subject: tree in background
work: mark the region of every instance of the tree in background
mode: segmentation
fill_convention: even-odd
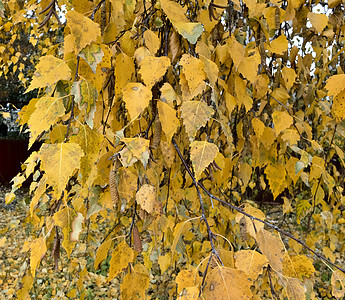
[[[1,10],[6,17],[1,35],[12,38],[6,46],[3,71],[22,58],[22,49],[11,52],[10,47],[22,34],[13,35],[8,28],[20,28],[38,44],[38,60],[27,92],[38,91],[38,96],[20,111],[19,124],[30,128],[29,148],[37,139],[43,142],[41,149],[31,155],[23,165],[23,172],[14,179],[13,189],[6,199],[10,203],[23,182],[30,177],[32,197],[27,220],[33,229],[23,251],[28,253],[29,262],[23,273],[22,286],[16,293],[20,299],[28,297],[41,260],[52,253],[56,270],[71,263],[58,257],[66,252],[76,271],[66,291],[72,297],[85,297],[84,279],[88,276],[99,276],[99,268],[106,269],[107,281],[119,280],[122,299],[148,298],[211,299],[238,299],[269,298],[310,299],[333,296],[339,299],[345,296],[344,243],[345,230],[344,163],[345,112],[344,37],[344,3],[339,0],[325,2],[296,0],[270,1],[147,1],[143,0],[53,1],[3,1]],[[279,204],[277,212],[271,217],[272,207],[265,204]],[[78,259],[75,253],[81,251],[90,259]],[[20,72],[19,79],[25,81],[27,76]],[[103,236],[93,234],[100,227]]]

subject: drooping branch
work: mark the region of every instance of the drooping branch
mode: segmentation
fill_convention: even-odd
[[[195,178],[192,172],[189,168],[178,147],[173,137],[172,141],[175,148],[184,166],[192,179],[194,184],[200,187],[209,197],[238,212],[249,218],[253,221],[257,221],[277,231],[287,237],[294,240],[316,256],[320,259],[328,263],[339,270],[345,274],[345,270],[332,262],[328,259],[322,255],[313,250],[309,247],[302,241],[291,234],[279,228],[279,227],[268,222],[260,219],[246,212],[240,208],[229,203],[215,196],[207,189],[205,187],[201,182],[195,180]],[[206,220],[206,216],[205,218],[204,220]]]
[[[200,205],[202,212],[202,219],[204,222],[207,228],[208,235],[211,247],[211,254],[210,259],[212,258],[212,255],[215,255],[217,259],[218,259],[222,266],[224,265],[213,243],[214,235],[208,223],[204,207],[204,205],[198,182],[193,174],[189,169],[188,165],[183,157],[181,152],[174,138],[173,137],[172,142],[183,164],[191,177],[193,181],[193,183],[197,191]],[[201,287],[200,292],[201,293],[204,287],[204,284],[210,260],[209,260],[207,266],[203,275],[203,279]]]
[[[38,29],[42,28],[49,20],[53,14],[57,21],[60,26],[62,25],[56,11],[57,3],[57,1],[55,0],[51,0],[51,2],[38,14],[43,14],[48,11],[48,12],[44,20],[42,21],[38,27]]]

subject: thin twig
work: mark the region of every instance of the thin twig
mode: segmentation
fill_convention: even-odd
[[[345,269],[342,268],[331,262],[330,260],[314,251],[303,242],[299,239],[295,237],[291,234],[281,229],[277,226],[253,216],[251,214],[247,213],[238,207],[231,204],[215,196],[207,189],[204,186],[201,182],[196,182],[201,189],[210,197],[215,200],[248,217],[253,221],[257,221],[275,230],[291,239],[292,239],[298,243],[311,252],[320,259],[328,263],[339,270],[345,274]],[[194,176],[189,168],[180,151],[178,148],[174,138],[172,140],[176,150],[177,150],[179,156],[187,171],[193,180],[193,183],[195,180]]]
[[[189,173],[193,181],[193,183],[197,191],[198,197],[202,212],[202,219],[204,222],[207,228],[208,235],[211,247],[212,254],[216,256],[222,266],[224,265],[219,255],[216,250],[213,242],[214,236],[212,231],[207,220],[206,214],[205,212],[203,200],[200,191],[198,182],[192,173],[189,169],[187,164],[181,153],[177,144],[174,138],[172,138],[172,142],[182,162]],[[204,288],[203,283],[200,290],[200,294],[203,289]],[[207,273],[207,269],[206,267],[205,273]],[[206,276],[206,274],[203,275]]]

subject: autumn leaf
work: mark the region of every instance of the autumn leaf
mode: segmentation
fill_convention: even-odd
[[[145,291],[148,289],[150,280],[149,275],[149,273],[146,267],[142,264],[136,264],[133,271],[126,274],[122,283],[121,288],[121,292],[124,298],[127,299],[140,299],[144,298],[145,294]]]
[[[276,271],[281,273],[283,269],[283,255],[285,251],[285,248],[282,242],[280,237],[262,228],[258,233],[256,239],[259,245],[261,252],[265,255],[268,260],[271,267]]]
[[[68,80],[71,76],[71,72],[69,68],[66,63],[62,60],[55,57],[51,55],[46,56],[42,57],[36,67],[36,71],[35,72],[32,80],[29,87],[26,92],[27,93],[37,88],[44,88],[54,84],[55,83],[60,80]]]
[[[141,208],[151,214],[153,212],[154,206],[156,199],[156,194],[155,189],[153,186],[146,184],[140,188],[136,194],[136,200],[139,205],[140,203]]]
[[[168,0],[162,0],[160,2],[163,10],[171,22],[178,32],[192,44],[196,43],[200,35],[202,34],[203,30],[202,24],[189,22],[186,16],[186,9],[181,6],[175,2]]]
[[[55,189],[56,193],[60,194],[64,189],[69,179],[73,174],[75,170],[80,168],[80,158],[85,155],[82,150],[78,144],[74,143],[62,143],[58,144],[47,144],[42,147],[39,152],[39,156],[42,162],[42,170],[44,170],[47,175],[47,180],[50,185]]]
[[[321,33],[327,25],[328,23],[328,18],[326,14],[320,14],[309,12],[308,11],[308,15],[307,15],[310,21],[315,28],[318,33]]]
[[[242,250],[235,253],[235,263],[236,269],[238,269],[244,271],[249,277],[254,282],[263,271],[263,267],[267,267],[268,261],[266,257],[258,252],[253,250]]]
[[[145,168],[147,164],[149,157],[149,140],[148,140],[141,138],[124,138],[120,141],[122,141],[128,146],[125,148],[120,152],[122,164],[125,166],[130,166],[134,164],[137,160],[140,160],[143,164]]]
[[[158,106],[159,118],[161,122],[162,126],[162,128],[167,137],[167,140],[170,141],[172,137],[177,130],[180,125],[180,122],[176,116],[176,110],[174,109],[169,105],[161,101],[158,101],[157,106]]]
[[[148,88],[150,88],[157,82],[161,79],[166,72],[168,67],[170,66],[170,61],[168,57],[160,57],[146,56],[141,62],[139,73],[141,74],[141,77]]]
[[[207,121],[209,121],[214,110],[205,103],[201,101],[188,101],[183,103],[181,107],[181,111],[184,125],[189,136],[190,140],[194,140],[194,137],[198,129],[206,125]]]
[[[252,299],[252,293],[250,289],[251,284],[243,271],[227,267],[223,267],[219,266],[221,267],[217,267],[210,272],[206,279],[206,285],[204,289],[203,294],[206,299]]]
[[[134,251],[129,247],[125,241],[124,241],[120,243],[119,243],[114,250],[113,250],[111,259],[109,263],[110,266],[109,269],[108,281],[110,281],[118,275],[123,269],[127,267],[130,262],[133,262],[134,258]]]
[[[152,97],[152,94],[149,88],[145,86],[140,83],[127,83],[124,87],[122,91],[123,95],[123,99],[126,104],[126,107],[132,120],[138,117],[148,105]]]
[[[291,126],[293,122],[293,118],[286,112],[283,111],[281,112],[276,111],[272,114],[274,126],[277,135],[278,135],[283,131],[284,131]]]
[[[103,242],[98,248],[96,253],[96,257],[94,263],[94,268],[97,269],[98,269],[101,262],[107,258],[108,252],[112,243],[112,240],[110,239],[108,240]]]
[[[99,25],[88,18],[81,14],[76,11],[70,11],[66,14],[67,24],[69,27],[74,38],[75,44],[75,53],[77,54],[86,46],[90,44],[94,41],[96,41],[97,37],[101,34]]]
[[[36,268],[43,257],[46,253],[47,249],[46,244],[46,240],[42,237],[40,238],[38,238],[33,241],[30,246],[31,253],[30,258],[30,265],[32,276],[35,277]]]
[[[195,141],[191,143],[190,148],[191,158],[193,167],[195,174],[196,180],[200,179],[202,173],[205,169],[215,158],[219,150],[217,146],[215,144],[206,142],[206,141]]]
[[[342,91],[345,89],[344,83],[345,81],[345,74],[337,74],[339,75],[334,75],[328,78],[325,88],[329,91],[328,94],[330,96],[336,96]]]
[[[91,68],[94,74],[95,72],[96,74],[96,69],[98,64],[101,62],[104,55],[104,53],[101,47],[98,45],[94,43],[91,43],[93,44],[87,46],[82,50],[80,51],[79,56],[85,60]]]

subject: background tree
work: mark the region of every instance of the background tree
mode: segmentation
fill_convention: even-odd
[[[342,1],[214,1],[78,1],[50,1],[22,3],[23,10],[14,9],[15,1],[6,2],[9,20],[22,24],[43,43],[38,62],[27,92],[38,90],[38,95],[20,113],[19,125],[27,124],[30,130],[29,148],[38,139],[44,143],[40,150],[32,154],[23,166],[23,172],[14,179],[13,190],[7,197],[7,203],[13,200],[15,191],[32,174],[30,211],[27,220],[34,228],[24,250],[30,259],[18,297],[26,298],[33,284],[39,263],[48,252],[52,252],[56,270],[69,263],[59,259],[60,252],[67,254],[79,276],[70,279],[76,296],[84,298],[83,280],[101,268],[107,271],[107,281],[120,280],[122,299],[152,297],[191,299],[251,299],[255,297],[302,299],[331,296],[324,287],[331,284],[333,297],[342,298],[345,293],[344,246],[344,115],[345,80],[343,59],[344,43],[344,6]],[[74,248],[84,252],[91,260],[77,259]],[[279,204],[272,218],[272,207],[265,204]],[[94,229],[101,227],[103,236],[95,235]],[[57,32],[61,32],[63,42],[58,43]]]

